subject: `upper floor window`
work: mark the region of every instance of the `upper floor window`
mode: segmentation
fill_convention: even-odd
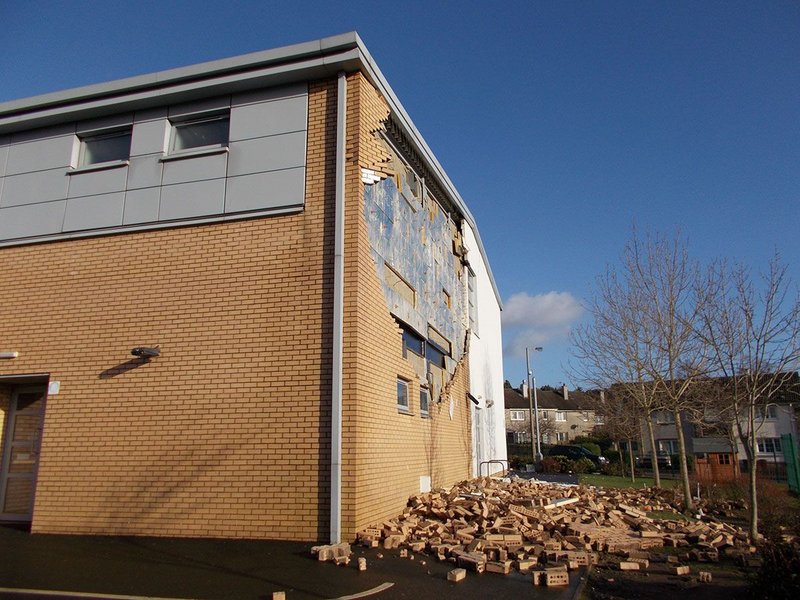
[[[756,419],[762,420],[764,419],[768,419],[772,420],[777,419],[777,408],[774,404],[770,404],[765,407],[761,406],[756,407]]]
[[[131,142],[131,127],[121,130],[88,136],[80,138],[80,145],[79,166],[84,167],[108,162],[123,161],[129,159]]]
[[[476,278],[472,270],[469,270],[468,275],[468,299],[469,325],[472,332],[477,335],[479,334],[478,329],[477,299]]]
[[[675,424],[675,419],[674,415],[671,411],[663,410],[653,412],[655,424]]]
[[[562,411],[556,411],[555,414],[555,421],[560,422],[565,422],[566,420],[566,412]]]
[[[225,114],[184,121],[173,122],[170,146],[170,153],[190,150],[222,147],[228,145],[229,131],[229,116]]]
[[[511,410],[510,415],[511,421],[524,421],[525,419],[525,411],[521,410]]]

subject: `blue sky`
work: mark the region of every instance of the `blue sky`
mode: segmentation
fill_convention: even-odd
[[[729,257],[761,269],[776,249],[788,264],[795,285],[800,281],[800,3],[792,1],[746,2],[432,2],[179,1],[31,2],[0,0],[0,101],[7,100],[310,40],[356,29],[400,99],[475,215],[504,301],[505,376],[516,384],[525,377],[524,346],[545,346],[533,359],[538,384],[567,382],[567,333],[582,317],[581,301],[591,293],[594,278],[617,259],[635,223],[640,230],[683,231],[696,258]]]

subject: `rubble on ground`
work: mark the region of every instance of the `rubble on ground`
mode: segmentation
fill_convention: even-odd
[[[717,561],[721,553],[730,557],[744,557],[754,551],[744,531],[708,517],[701,521],[672,520],[649,517],[648,513],[663,511],[680,512],[680,503],[673,493],[653,488],[635,489],[600,489],[589,486],[566,486],[522,479],[506,480],[483,477],[458,484],[449,490],[439,490],[412,496],[402,515],[365,529],[358,534],[358,542],[366,546],[428,553],[468,571],[507,574],[513,570],[531,575],[534,584],[565,585],[569,583],[567,571],[598,562],[600,552],[626,557],[618,568],[628,570],[648,569],[648,550],[665,546],[685,547],[682,560]],[[324,550],[325,556],[335,560],[334,554]]]

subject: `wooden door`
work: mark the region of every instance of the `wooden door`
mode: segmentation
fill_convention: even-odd
[[[9,521],[31,521],[43,425],[47,387],[43,385],[17,386],[12,392],[3,435],[3,449],[2,464],[0,468],[0,520]]]

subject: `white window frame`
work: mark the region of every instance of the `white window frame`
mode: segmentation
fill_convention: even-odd
[[[762,437],[757,439],[757,448],[759,454],[783,454],[781,440],[779,437],[773,438]]]
[[[113,166],[125,165],[129,164],[131,142],[132,138],[132,126],[127,127],[78,135],[79,145],[77,164],[77,170],[90,170]],[[127,152],[119,157],[108,160],[88,162],[88,145],[105,140],[122,138],[127,137]]]
[[[756,420],[777,420],[777,407],[773,404],[769,404],[766,408],[766,417],[765,415],[764,406],[756,406]]]
[[[674,454],[678,454],[679,450],[678,445],[678,439],[657,439],[657,447],[659,452],[663,452],[671,455]]]
[[[424,418],[429,416],[430,396],[429,390],[425,387],[420,387],[420,416]]]
[[[397,407],[398,411],[407,413],[410,412],[409,395],[410,388],[408,380],[398,377],[397,380]]]
[[[525,419],[525,412],[527,411],[521,410],[511,410],[510,413],[510,420],[519,422],[520,421],[524,421]]]
[[[564,441],[568,441],[568,433],[566,432],[562,432],[558,431],[560,432],[556,432],[556,441],[559,442]]]
[[[187,156],[208,154],[212,154],[220,152],[227,152],[230,141],[230,111],[221,113],[217,113],[195,116],[190,118],[170,120],[170,131],[167,152],[165,158],[176,157],[178,158]],[[224,139],[213,143],[176,149],[176,145],[180,130],[185,128],[189,128],[196,125],[200,125],[216,121],[225,121],[227,124],[227,134]]]
[[[558,422],[566,422],[567,418],[566,417],[566,411],[555,411],[555,421]]]

